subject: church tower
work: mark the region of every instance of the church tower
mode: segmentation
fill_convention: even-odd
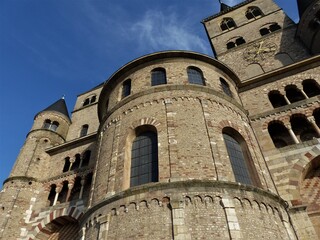
[[[296,25],[283,11],[280,7],[271,0],[249,0],[232,7],[222,3],[220,12],[203,20],[204,25],[214,52],[217,58],[232,68],[238,75],[243,80],[272,71],[279,68],[296,62],[309,56],[309,53],[302,43],[295,37],[296,31]]]

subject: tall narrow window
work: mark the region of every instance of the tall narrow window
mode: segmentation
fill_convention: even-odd
[[[205,85],[203,75],[200,69],[193,67],[188,67],[187,71],[188,77],[189,84],[190,83],[192,84]]]
[[[298,89],[296,85],[289,85],[285,87],[286,95],[286,96],[289,100],[291,104],[292,103],[306,99],[305,98],[305,97],[300,90],[301,89]]]
[[[141,133],[137,136],[133,142],[131,154],[131,167],[130,186],[136,186],[147,183],[152,182],[158,182],[158,156],[157,135],[154,131],[146,131]]]
[[[80,133],[80,137],[86,136],[88,132],[89,125],[86,124],[82,126]]]
[[[129,79],[125,81],[124,80],[122,87],[122,98],[124,98],[130,95],[131,91],[131,80]]]
[[[90,159],[91,155],[91,151],[89,150],[88,150],[83,154],[82,161],[82,167],[88,166],[89,164]]]
[[[250,162],[248,150],[245,143],[244,139],[234,130],[232,130],[228,129],[227,132],[223,130],[223,136],[231,164],[235,178],[236,181],[245,184],[249,185],[253,185],[254,183],[254,179],[252,178],[253,170],[252,164]],[[250,169],[252,173],[250,175]]]
[[[258,18],[262,16],[262,14],[261,10],[257,7],[249,7],[245,15],[246,15],[246,16],[248,20],[253,19],[254,19]]]
[[[274,90],[270,92],[269,92],[268,96],[271,103],[274,108],[276,108],[287,105],[287,103],[284,97],[279,91],[275,90]]]
[[[230,96],[231,97],[232,97],[232,93],[230,89],[229,85],[224,79],[220,77],[220,82],[222,89],[226,95]]]
[[[67,157],[65,159],[64,169],[63,167],[63,172],[65,172],[69,171],[70,165],[70,159],[71,158]]]
[[[302,82],[304,92],[306,93],[309,98],[319,95],[320,95],[320,87],[319,85],[315,80],[311,79],[307,79]]]
[[[165,69],[161,68],[157,68],[153,70],[152,69],[151,76],[151,85],[153,86],[165,84],[167,83],[166,76],[166,74]]]
[[[85,100],[83,104],[83,106],[85,106],[89,104],[90,103],[90,99],[89,98],[85,99]]]
[[[95,95],[91,97],[90,102],[90,103],[94,103],[96,100],[96,95]]]

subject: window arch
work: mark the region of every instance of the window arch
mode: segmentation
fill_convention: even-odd
[[[318,83],[313,79],[307,79],[302,82],[303,88],[303,90],[309,98],[319,95],[320,95],[320,88]]]
[[[306,99],[305,98],[303,94],[301,92],[297,87],[296,85],[289,85],[285,87],[286,95],[286,96],[290,102],[291,103],[293,103],[299,101]]]
[[[290,134],[288,130],[284,125],[282,122],[274,121],[268,124],[268,131],[271,138],[276,148],[281,148],[295,143]]]
[[[227,45],[227,49],[230,49],[243,44],[246,43],[245,39],[243,37],[239,37],[233,40],[231,40],[225,45]]]
[[[165,84],[167,83],[166,77],[166,73],[165,69],[161,68],[156,68],[151,71],[151,86],[153,86]]]
[[[236,28],[236,25],[233,19],[231,18],[225,18],[221,21],[220,26],[220,27],[222,31],[229,30]]]
[[[91,155],[91,151],[89,150],[88,150],[83,154],[82,159],[82,163],[81,167],[84,167],[89,165],[89,163]]]
[[[46,119],[44,122],[43,127],[44,129],[53,130],[51,131],[56,131],[59,125],[60,124],[56,121],[53,121],[53,123],[50,119]]]
[[[257,185],[257,175],[255,170],[246,144],[244,139],[238,132],[231,128],[228,127],[223,129],[222,133],[232,168],[236,181],[243,184],[252,185]]]
[[[72,162],[71,170],[75,170],[79,168],[81,159],[80,156],[80,154],[76,154],[75,157],[75,159],[73,163]]]
[[[52,184],[50,187],[50,191],[48,197],[49,206],[53,206],[56,193],[56,184]]]
[[[157,133],[153,131],[148,130],[139,133],[135,138],[132,144],[131,155],[131,163],[130,186],[132,187],[151,182],[158,182],[158,152]]]
[[[188,78],[188,82],[192,84],[205,85],[203,75],[201,70],[195,67],[188,67],[187,70]]]
[[[279,91],[275,90],[274,90],[270,92],[269,92],[268,96],[269,100],[274,108],[276,108],[287,105],[287,103],[284,97]]]
[[[122,99],[130,95],[131,93],[131,79],[127,79],[129,80],[124,81],[122,85],[122,97],[121,97]]]
[[[63,172],[65,172],[69,171],[71,162],[70,163],[70,159],[71,158],[67,157],[65,159],[64,169],[63,167]]]
[[[220,77],[220,82],[223,92],[227,95],[231,97],[232,97],[232,93],[230,89],[229,85],[224,79]]]
[[[88,132],[89,125],[87,124],[86,124],[82,126],[80,133],[80,137],[86,136]]]
[[[96,100],[96,95],[92,95],[92,96],[86,98],[83,103],[83,106],[86,106],[95,102]]]
[[[278,23],[273,23],[260,29],[260,33],[262,37],[263,36],[266,35],[270,33],[278,30],[282,28],[281,27]]]
[[[293,131],[298,138],[300,138],[300,141],[303,142],[311,140],[314,138],[318,138],[319,137],[317,133],[314,129],[311,124],[308,120],[305,115],[299,114],[295,114],[291,116],[290,121],[292,128]]]
[[[262,16],[262,12],[259,7],[253,6],[255,7],[249,7],[247,10],[245,15],[248,20],[252,19],[256,19]]]

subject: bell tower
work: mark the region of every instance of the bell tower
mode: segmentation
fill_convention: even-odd
[[[204,25],[215,55],[220,60],[232,68],[242,80],[248,79],[274,70],[296,62],[309,56],[307,49],[304,46],[295,36],[297,26],[284,12],[278,5],[271,0],[247,0],[235,6],[229,6],[225,3],[221,3],[221,8],[220,12],[203,20]]]

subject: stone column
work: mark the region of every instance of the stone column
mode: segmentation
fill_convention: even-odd
[[[84,187],[85,181],[83,178],[81,181],[81,187],[79,195],[79,199],[83,199],[82,198]]]
[[[305,93],[303,89],[300,89],[301,93],[303,94],[306,99],[310,99],[309,98],[306,93]]]
[[[53,206],[55,206],[57,202],[59,195],[60,191],[61,193],[62,188],[60,185],[58,188],[57,186],[55,190],[56,192],[56,193],[52,207]]]
[[[76,158],[71,158],[69,159],[70,163],[69,170],[68,170],[69,172],[72,168],[73,163],[74,165],[75,159]]]
[[[184,200],[182,196],[173,196],[171,200],[170,199],[170,203],[172,210],[172,217],[173,231],[174,239],[177,240],[191,240],[191,236],[186,227],[185,222],[185,204]]]
[[[291,105],[291,103],[287,97],[286,95],[283,95],[285,100],[289,106],[290,103]]]
[[[312,125],[315,131],[317,132],[319,138],[320,136],[320,130],[316,123],[314,116],[311,116],[307,118],[308,120]]]
[[[82,227],[81,231],[82,230],[80,234],[81,234],[81,240],[85,240],[86,234],[86,228],[85,227]]]
[[[296,144],[300,143],[298,139],[293,131],[291,127],[292,126],[288,124],[287,126],[286,124],[286,128],[288,129],[290,135]]]
[[[230,235],[230,239],[242,239],[239,222],[238,221],[236,214],[234,203],[232,199],[224,198],[221,200],[221,204],[225,212],[227,222]]]
[[[71,194],[71,192],[74,186],[74,183],[69,183],[68,186],[68,190],[66,198],[66,202],[68,202]]]

